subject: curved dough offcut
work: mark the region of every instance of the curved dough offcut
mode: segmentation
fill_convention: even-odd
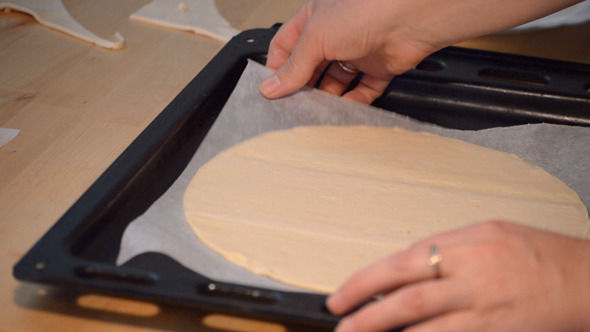
[[[18,0],[0,1],[0,9],[11,9],[31,15],[41,24],[48,27],[104,48],[116,50],[121,49],[124,45],[124,37],[118,32],[114,33],[117,41],[113,42],[99,37],[94,34],[81,25],[72,17],[64,6],[61,0]]]
[[[317,291],[332,292],[352,273],[365,266],[432,234],[486,220],[508,220],[573,236],[584,237],[589,228],[588,211],[576,193],[552,175],[511,155],[449,138],[397,129],[359,126],[340,127],[316,126],[267,133],[249,140],[221,153],[200,169],[185,192],[184,205],[187,221],[202,242],[231,261],[249,270],[289,284]]]
[[[218,11],[214,0],[154,0],[130,16],[131,19],[158,25],[168,28],[186,31],[191,31],[197,34],[213,38],[223,42],[226,42],[242,31],[233,28]]]

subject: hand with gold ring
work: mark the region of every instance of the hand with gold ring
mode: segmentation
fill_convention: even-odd
[[[275,74],[260,84],[260,92],[268,98],[278,98],[296,91],[305,85],[316,86],[323,90],[358,102],[369,103],[381,95],[393,77],[413,68],[425,57],[439,49],[472,38],[513,27],[573,4],[580,0],[516,0],[505,2],[493,0],[441,1],[423,0],[310,0],[289,20],[279,30],[271,42],[266,65],[275,70]],[[349,92],[350,84],[357,76],[355,72],[347,70],[342,64],[352,65],[364,74],[357,85]],[[338,66],[329,65],[338,60]],[[321,82],[317,82],[320,77],[324,77]]]
[[[590,330],[590,241],[571,238],[515,224],[502,222],[487,222],[430,237],[355,274],[335,293],[328,298],[327,306],[334,314],[343,315],[378,295],[378,299],[343,317],[336,332],[363,331],[379,331],[403,327],[405,331],[581,331]]]
[[[356,75],[360,73],[360,72],[356,67],[349,63],[345,61],[336,60],[337,63],[341,69],[348,73]]]

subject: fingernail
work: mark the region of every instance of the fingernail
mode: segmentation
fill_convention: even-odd
[[[269,98],[273,98],[278,90],[280,86],[280,81],[277,75],[273,74],[272,76],[266,79],[262,82],[260,83],[259,88],[261,92],[265,97]]]

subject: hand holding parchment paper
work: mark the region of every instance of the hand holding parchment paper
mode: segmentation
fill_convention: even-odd
[[[418,331],[504,331],[526,330],[545,331],[590,329],[590,317],[582,310],[590,305],[590,242],[571,239],[504,224],[492,224],[461,230],[457,233],[437,236],[354,275],[342,289],[329,299],[328,306],[334,314],[343,314],[376,295],[383,295],[381,300],[366,306],[343,320],[336,330],[340,332],[385,330],[419,322],[407,330]],[[271,43],[267,65],[277,71],[260,84],[260,91],[269,98],[276,98],[290,94],[306,84],[315,85],[321,72],[326,74],[318,88],[349,99],[369,103],[382,94],[391,79],[417,65],[422,59],[439,49],[465,40],[514,27],[577,3],[569,0],[549,1],[518,0],[507,2],[476,0],[447,3],[424,0],[414,1],[388,1],[310,0],[299,12],[282,26]],[[359,84],[346,91],[359,72],[363,72]],[[587,163],[582,164],[572,163],[573,167],[586,167]]]
[[[228,262],[204,246],[195,236],[187,225],[182,205],[183,195],[188,184],[200,167],[219,152],[247,139],[268,131],[290,128],[297,126],[318,124],[345,125],[359,124],[391,127],[395,126],[417,131],[424,131],[459,139],[498,150],[515,154],[527,161],[543,168],[575,189],[587,206],[590,201],[590,179],[587,165],[590,165],[590,129],[586,128],[544,124],[520,126],[473,131],[451,130],[424,124],[381,110],[337,98],[316,90],[306,89],[286,98],[271,101],[262,97],[257,88],[258,83],[269,75],[269,70],[256,63],[251,63],[244,72],[234,92],[189,165],[172,187],[141,216],[128,227],[123,238],[118,262],[122,263],[143,252],[154,251],[164,253],[186,266],[212,279],[280,290],[294,290],[292,287],[250,273]],[[520,230],[510,226],[488,225],[456,233],[459,238],[480,233],[487,229],[496,229],[491,235],[514,239],[523,234],[535,233],[528,230]],[[422,243],[421,250],[414,250],[412,263],[430,278],[435,275],[427,264],[429,255],[428,246]],[[445,249],[441,243],[436,243],[444,260],[440,264],[441,272],[445,274],[445,264],[451,264],[454,255]],[[359,299],[358,294],[343,302],[331,302],[336,313],[340,313],[347,309],[347,304]],[[583,259],[576,254],[569,258],[582,265]],[[553,239],[551,235],[543,235],[539,238]],[[582,245],[578,253],[588,252]],[[490,262],[478,259],[482,265]]]

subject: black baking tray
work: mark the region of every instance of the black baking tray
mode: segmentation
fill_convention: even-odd
[[[141,254],[122,266],[115,264],[123,231],[131,221],[142,213],[172,184],[188,163],[229,97],[249,59],[264,63],[269,43],[277,28],[248,30],[233,38],[142,133],[14,267],[14,276],[20,280],[54,285],[82,292],[101,293],[189,307],[208,312],[216,312],[331,329],[339,320],[324,308],[325,295],[267,290],[211,280],[185,268],[167,256],[157,253]],[[590,65],[450,47],[431,55],[414,69],[394,79],[384,94],[373,105],[424,121],[459,129],[474,129],[542,122],[584,126],[590,126]]]

